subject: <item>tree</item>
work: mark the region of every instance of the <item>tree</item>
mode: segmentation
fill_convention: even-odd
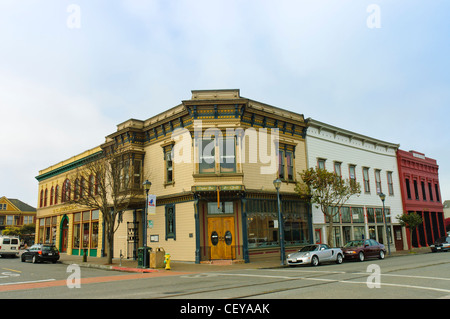
[[[333,219],[339,212],[341,207],[354,195],[360,196],[361,190],[361,186],[356,181],[342,178],[334,172],[330,172],[325,169],[317,168],[311,168],[299,174],[303,182],[297,182],[296,191],[301,197],[309,201],[321,210],[329,224],[329,229],[327,233],[327,242],[330,246],[334,246],[332,233],[333,225]]]
[[[410,245],[409,244],[410,249],[409,249],[411,253],[412,249],[412,236],[413,232],[417,227],[423,223],[423,219],[415,212],[411,212],[413,213],[402,214],[401,216],[397,216],[397,220],[398,219],[401,226],[409,229],[409,233],[410,237],[409,239]]]
[[[12,236],[19,236],[21,232],[20,231],[20,227],[12,226],[6,226],[2,233],[3,235]]]
[[[91,158],[85,162],[83,166],[79,167],[76,172],[72,177],[70,184],[74,186],[73,198],[67,201],[68,204],[76,204],[89,209],[98,209],[102,215],[104,222],[107,247],[107,263],[111,265],[112,261],[114,248],[114,234],[122,221],[122,215],[129,207],[132,202],[136,201],[144,203],[141,174],[142,168],[142,161],[135,161],[135,155],[125,149],[118,149],[115,147],[110,147],[95,158]]]

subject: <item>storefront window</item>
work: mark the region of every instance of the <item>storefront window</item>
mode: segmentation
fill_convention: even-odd
[[[365,238],[364,233],[364,227],[360,226],[355,226],[354,229],[354,239],[357,240],[361,240]]]
[[[333,232],[334,239],[334,243],[335,247],[340,247],[342,246],[341,241],[341,227],[333,227],[334,229],[334,234]]]
[[[94,249],[98,248],[99,220],[99,213],[98,209],[93,211],[87,211],[80,213],[74,214],[74,221],[73,244],[73,248],[78,249],[85,249],[89,248]]]
[[[44,243],[44,239],[45,219],[43,218],[39,220],[39,241],[37,242],[41,243]]]
[[[89,223],[83,223],[83,248],[88,248],[89,246]]]
[[[379,223],[383,223],[383,210],[380,208],[376,208],[375,210],[376,218],[376,222]]]
[[[81,225],[79,222],[78,224],[74,224],[73,245],[73,248],[80,248],[80,233]]]
[[[92,231],[91,244],[91,248],[95,249],[98,248],[98,221],[94,222],[92,222]]]
[[[248,241],[249,248],[254,248],[275,246],[279,246],[279,229],[277,201],[273,200],[247,200],[247,207]],[[286,245],[297,245],[309,242],[308,220],[305,206],[302,202],[287,201],[283,202],[282,209],[284,220],[284,233]]]
[[[375,223],[375,217],[374,208],[367,208],[367,215],[368,223]]]
[[[342,222],[345,223],[349,223],[351,222],[350,211],[350,207],[342,207],[341,210],[342,218]]]
[[[49,243],[50,241],[50,218],[45,218],[45,236],[44,241],[45,243]]]
[[[91,235],[91,248],[95,249],[98,248],[98,233],[99,221],[98,223],[99,215],[99,211],[97,210],[93,211],[92,212],[92,217],[91,230],[92,228]]]
[[[364,208],[360,207],[353,207],[351,208],[353,223],[364,223]]]
[[[56,216],[55,216],[51,218],[51,236],[52,240],[51,243],[56,244],[56,233],[57,229],[56,224],[57,224],[57,220]]]

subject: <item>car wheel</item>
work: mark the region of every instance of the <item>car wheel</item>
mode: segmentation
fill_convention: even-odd
[[[380,250],[379,257],[379,259],[384,259],[385,258],[385,254],[383,250]]]
[[[33,256],[32,259],[32,263],[37,263],[38,260],[37,260],[36,256]]]
[[[26,257],[22,255],[21,257],[21,261],[24,262],[26,261],[25,258]]]
[[[316,266],[318,266],[319,262],[319,260],[317,256],[313,256],[311,260],[311,265],[315,267]]]
[[[363,262],[365,258],[364,253],[362,252],[360,252],[358,256],[359,261]]]
[[[341,254],[338,254],[337,257],[336,262],[337,264],[341,264],[343,262],[343,258]]]

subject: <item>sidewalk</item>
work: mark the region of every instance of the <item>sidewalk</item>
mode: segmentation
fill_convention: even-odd
[[[269,257],[250,257],[250,263],[233,263],[226,261],[219,261],[213,264],[196,264],[192,262],[172,261],[170,262],[171,270],[166,270],[163,268],[154,269],[148,268],[146,269],[138,268],[138,264],[137,260],[122,259],[122,260],[113,258],[113,263],[108,265],[106,257],[87,257],[87,261],[83,263],[83,257],[61,253],[59,262],[66,264],[76,264],[82,267],[88,267],[115,271],[134,272],[165,272],[169,271],[176,272],[188,272],[197,273],[232,270],[243,269],[254,269],[275,268],[282,267],[279,255],[275,254]],[[398,252],[392,252],[390,257],[387,253],[386,258],[411,255],[410,251],[400,251]],[[414,248],[412,255],[419,254],[429,253],[432,251],[427,247],[421,248]]]

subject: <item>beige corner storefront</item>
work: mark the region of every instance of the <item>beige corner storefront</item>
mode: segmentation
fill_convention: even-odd
[[[40,200],[43,204],[38,207],[37,242],[54,242],[60,250],[68,254],[81,255],[86,249],[89,256],[102,256],[106,253],[103,219],[98,210],[82,208],[65,204],[65,198],[71,198],[74,189],[68,183],[69,176],[91,158],[115,147],[125,149],[130,160],[123,178],[133,178],[139,188],[147,178],[152,184],[150,193],[157,196],[156,214],[149,215],[146,226],[143,218],[145,203],[144,189],[139,190],[139,195],[121,216],[121,222],[115,234],[114,257],[136,258],[136,250],[143,245],[143,233],[147,232],[147,245],[154,249],[160,247],[170,254],[173,260],[203,262],[219,259],[250,261],[252,256],[280,251],[277,196],[273,181],[278,178],[282,181],[280,190],[284,220],[286,244],[293,249],[311,242],[311,219],[309,207],[295,194],[296,171],[306,170],[306,153],[305,140],[307,123],[302,115],[242,97],[239,90],[192,91],[192,98],[164,112],[144,121],[131,119],[117,125],[117,131],[107,136],[104,144],[44,170],[38,175]],[[174,157],[183,153],[183,161]]]

